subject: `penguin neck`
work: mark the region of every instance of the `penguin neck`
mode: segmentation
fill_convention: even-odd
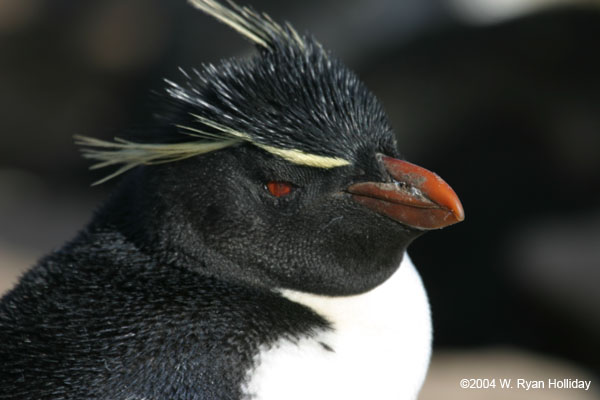
[[[71,251],[80,247],[87,248],[91,244],[98,250],[90,256],[101,258],[98,262],[120,265],[124,268],[130,268],[143,262],[145,268],[156,268],[168,266],[190,270],[201,275],[241,286],[249,286],[265,290],[275,287],[276,283],[259,270],[237,264],[205,245],[200,238],[187,235],[187,227],[182,224],[159,224],[148,214],[132,206],[140,203],[133,190],[121,190],[116,192],[98,212],[86,229],[68,246]],[[172,244],[185,242],[185,246],[176,247]],[[165,240],[164,237],[179,238],[182,240]]]
[[[422,286],[419,276],[415,268],[406,251],[404,251],[402,259],[396,268],[391,272],[389,277],[375,287],[368,291],[360,294],[345,296],[333,296],[319,295],[295,290],[281,289],[279,291],[282,295],[290,300],[304,305],[316,311],[328,320],[333,321],[341,315],[353,315],[362,318],[372,318],[367,315],[373,312],[373,309],[382,310],[382,305],[387,304],[387,298],[395,298],[402,295],[397,289],[401,286],[405,292],[406,287],[413,289],[412,284],[414,283],[417,289]],[[365,308],[365,315],[360,315],[360,310],[355,309],[358,306]],[[379,303],[377,307],[371,307],[375,303]],[[410,279],[410,284],[407,284],[406,279]],[[338,321],[344,326],[347,323]],[[395,304],[394,301],[389,304]]]

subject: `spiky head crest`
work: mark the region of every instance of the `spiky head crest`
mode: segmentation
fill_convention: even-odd
[[[138,165],[175,161],[245,142],[252,144],[296,164],[320,168],[332,168],[353,164],[361,150],[393,147],[393,136],[385,115],[378,101],[348,68],[330,54],[310,35],[301,35],[289,24],[280,25],[265,14],[260,15],[251,9],[228,2],[229,8],[213,0],[189,0],[193,5],[238,31],[258,47],[258,55],[247,59],[224,60],[219,65],[207,64],[189,74],[182,71],[187,81],[182,85],[166,80],[171,105],[179,110],[178,120],[170,121],[182,134],[168,143],[140,143],[116,139],[112,142],[77,136],[77,144],[101,149],[84,149],[84,157],[99,160],[92,168],[123,164],[119,170],[98,182],[102,182]]]

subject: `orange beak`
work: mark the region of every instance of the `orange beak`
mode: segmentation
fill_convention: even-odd
[[[385,156],[380,156],[383,165],[392,179],[392,182],[362,182],[350,186],[347,190],[355,201],[376,212],[384,215],[405,225],[422,230],[439,229],[460,222],[464,220],[464,210],[458,197],[451,187],[436,174],[421,167],[405,161]]]

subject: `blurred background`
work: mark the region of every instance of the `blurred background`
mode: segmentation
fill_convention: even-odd
[[[401,151],[408,159],[439,173],[458,192],[466,211],[466,221],[443,232],[432,232],[415,242],[410,251],[429,292],[434,319],[435,345],[432,366],[420,399],[599,399],[600,391],[600,1],[503,0],[306,0],[302,1],[248,0],[253,7],[290,22],[301,31],[309,31],[358,73],[383,102],[398,136]],[[239,35],[189,7],[183,0],[0,0],[0,294],[13,287],[22,271],[73,236],[87,221],[115,182],[91,188],[89,184],[102,175],[90,172],[73,144],[72,134],[109,138],[152,123],[153,95],[164,87],[163,77],[177,82],[181,77],[178,67],[186,69],[226,57],[249,54],[253,49]],[[460,378],[592,379],[591,390],[460,390]]]

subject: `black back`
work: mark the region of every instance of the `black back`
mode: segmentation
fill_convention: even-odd
[[[65,249],[48,257],[23,277],[19,286],[3,298],[0,309],[0,399],[79,399],[86,398],[109,399],[235,399],[240,397],[240,390],[248,369],[252,367],[259,345],[267,345],[284,336],[292,340],[327,326],[325,321],[307,309],[266,290],[234,284],[203,276],[188,269],[162,265],[143,254],[124,237],[116,232],[85,231]]]

